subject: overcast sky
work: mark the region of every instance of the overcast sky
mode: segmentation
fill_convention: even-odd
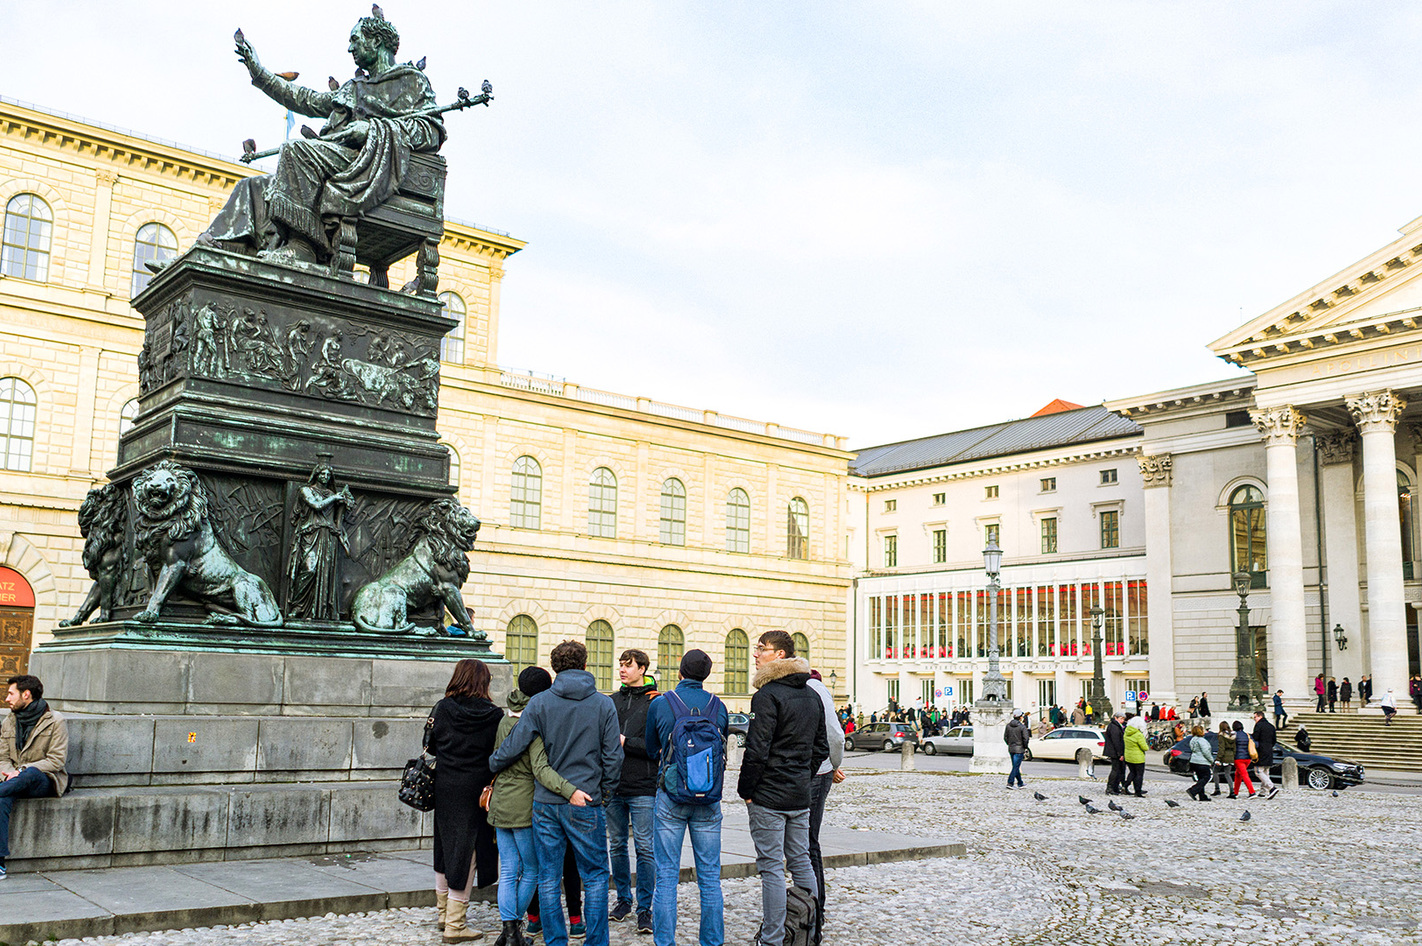
[[[402,33],[401,61],[423,57],[441,102],[488,77],[497,95],[492,108],[450,115],[448,214],[530,242],[505,268],[499,362],[596,387],[843,435],[858,447],[1024,416],[1056,397],[1086,404],[1231,376],[1205,344],[1388,242],[1422,207],[1422,5],[1413,3],[1241,2],[631,3],[389,3],[384,10]],[[234,155],[249,135],[266,147],[282,138],[285,113],[250,86],[230,47],[240,25],[269,69],[299,71],[315,88],[353,73],[345,36],[365,4],[327,2],[159,3],[7,2],[0,94],[203,149]]]

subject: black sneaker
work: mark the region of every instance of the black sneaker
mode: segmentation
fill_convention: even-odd
[[[1269,792],[1267,798],[1271,799],[1275,798],[1279,792],[1279,787],[1273,787]]]
[[[644,910],[637,913],[637,932],[640,934],[653,934],[653,929],[652,914],[650,910]]]
[[[627,901],[619,900],[609,913],[609,920],[613,922],[619,922],[627,918],[632,913],[632,904]]]

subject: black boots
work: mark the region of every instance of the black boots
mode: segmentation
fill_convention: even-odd
[[[523,929],[523,924],[521,920],[503,921],[501,934],[495,942],[494,946],[530,946],[532,940],[526,938]]]

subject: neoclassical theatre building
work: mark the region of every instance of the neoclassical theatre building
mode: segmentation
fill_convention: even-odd
[[[644,649],[664,681],[672,684],[683,649],[701,647],[716,660],[711,684],[742,707],[750,693],[752,641],[767,628],[791,631],[843,694],[845,610],[851,574],[842,539],[848,453],[838,438],[504,370],[497,365],[500,288],[506,263],[525,243],[497,231],[449,221],[441,248],[440,295],[461,326],[444,342],[439,417],[459,498],[484,520],[464,597],[477,621],[516,665],[545,662],[552,646],[568,637],[586,641],[603,687],[613,687],[615,656],[628,646]],[[0,288],[0,668],[14,673],[54,625],[77,609],[88,587],[76,514],[85,495],[113,465],[119,431],[136,411],[142,322],[128,301],[147,281],[146,260],[173,256],[201,232],[237,181],[255,172],[245,165],[0,98],[0,206],[4,212]],[[392,272],[392,286],[410,276]]]

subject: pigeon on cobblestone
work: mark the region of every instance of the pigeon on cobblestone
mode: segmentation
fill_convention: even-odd
[[[1251,813],[1247,810],[1245,810],[1239,819],[1242,822],[1247,822],[1251,820]]]
[[[1078,796],[1079,803],[1085,806],[1090,806],[1090,801],[1086,797],[1082,796]]]
[[[1169,799],[1168,798],[1165,802],[1168,808],[1176,808],[1181,807],[1179,803]]]
[[[1120,813],[1120,817],[1124,820],[1134,820],[1135,816],[1127,812],[1122,808],[1119,813]]]
[[[1112,811],[1119,812],[1124,810],[1121,806],[1117,805],[1114,801],[1108,801],[1108,808]]]
[[[1033,796],[1035,800],[1040,801],[1045,801],[1047,796],[1046,796],[1039,792],[1034,791]]]
[[[1085,809],[1088,814],[1095,814],[1100,813],[1100,809],[1097,809],[1088,803],[1085,805]]]
[[[1331,797],[1336,798],[1340,797],[1339,796],[1339,791],[1335,790],[1331,792]]]

